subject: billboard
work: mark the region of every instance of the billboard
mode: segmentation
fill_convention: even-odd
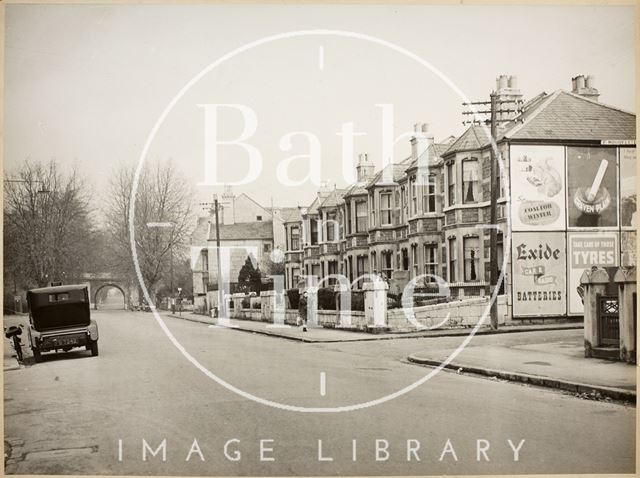
[[[637,265],[637,254],[636,243],[637,235],[636,231],[621,231],[621,266],[628,267]]]
[[[618,247],[619,241],[618,232],[569,232],[568,237],[568,281],[567,288],[569,300],[569,314],[583,314],[584,310],[582,299],[582,289],[580,285],[580,279],[584,270],[594,266],[607,267],[619,265],[620,256]]]
[[[513,232],[512,237],[512,291],[513,317],[550,316],[560,316],[565,315],[567,310],[566,293],[566,236],[564,232],[550,232],[543,235],[537,232]]]
[[[512,227],[512,231],[551,230],[561,230],[565,229],[566,196],[565,191],[565,152],[563,146],[529,146],[515,145],[510,147],[510,164]]]
[[[568,227],[591,227],[618,227],[618,186],[615,148],[595,147],[567,147],[567,191]]]
[[[636,189],[636,148],[620,148],[620,225],[624,228],[628,227],[637,228],[637,215],[636,206],[637,202]]]

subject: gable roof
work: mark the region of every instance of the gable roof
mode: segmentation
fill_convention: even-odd
[[[427,154],[429,159],[427,164],[432,165],[437,164],[441,159],[442,154],[452,145],[452,142],[448,142],[446,143],[434,143],[430,144],[427,150]],[[413,168],[416,168],[418,164],[420,157],[415,160],[410,162],[409,166],[404,171],[408,171]]]
[[[504,137],[508,139],[543,140],[594,140],[598,141],[603,139],[620,140],[636,139],[636,120],[634,114],[563,90],[559,90],[537,102],[523,112],[516,121],[508,124]]]
[[[469,151],[481,149],[490,143],[488,134],[487,133],[487,128],[479,125],[472,125],[447,148],[441,155],[442,156],[448,155],[457,152]]]
[[[206,245],[210,220],[210,217],[198,217],[196,225],[191,235],[191,245],[203,247]]]
[[[404,174],[404,173],[407,168],[407,161],[411,158],[406,158],[403,162],[399,163],[391,164],[386,165],[384,168],[374,175],[372,179],[367,182],[365,186],[367,189],[378,185],[382,186],[389,184],[384,181],[385,177],[385,174],[392,172],[392,181],[396,182],[400,180]]]
[[[267,214],[271,216],[272,214],[271,208],[267,208],[258,203],[258,202],[243,192],[234,198],[234,204],[239,199],[243,197],[245,198],[261,209]]]
[[[283,207],[279,209],[282,221],[286,223],[289,222],[299,222],[302,218],[301,211],[301,207]]]
[[[220,234],[220,240],[240,240],[263,239],[273,239],[273,223],[270,221],[255,221],[255,222],[228,224],[219,224]],[[211,226],[208,240],[216,240],[216,228]]]
[[[346,190],[344,189],[335,189],[320,203],[319,208],[335,207],[339,205]]]
[[[366,188],[367,182],[357,182],[347,187],[347,188],[343,196],[343,198],[360,195],[364,195],[368,194]]]
[[[318,214],[318,207],[319,209],[321,199],[317,196],[314,199],[314,200],[310,206],[309,206],[304,214],[306,215],[313,214]]]

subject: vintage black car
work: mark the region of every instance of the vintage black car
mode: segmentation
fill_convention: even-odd
[[[73,348],[84,347],[91,352],[92,356],[98,356],[98,328],[96,323],[90,316],[90,303],[87,285],[64,285],[29,290],[27,296],[30,312],[29,342],[36,362],[40,362],[42,358],[42,353],[52,351],[68,351]]]

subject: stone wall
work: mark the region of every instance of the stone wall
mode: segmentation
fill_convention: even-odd
[[[420,326],[425,326],[429,328],[445,328],[472,327],[476,325],[486,311],[487,315],[482,325],[489,325],[490,319],[488,314],[489,297],[479,297],[459,300],[446,303],[414,307],[415,321]],[[387,310],[387,326],[394,331],[408,331],[418,329],[417,325],[408,318],[410,311],[405,312],[402,308]],[[506,296],[498,296],[498,320],[501,325],[512,323],[508,320]]]

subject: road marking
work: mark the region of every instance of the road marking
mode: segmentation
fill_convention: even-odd
[[[321,45],[319,48],[319,68],[322,72],[324,68],[324,47]]]
[[[325,396],[326,394],[326,374],[325,372],[321,372],[320,375],[320,392],[321,396]]]
[[[98,445],[91,446],[76,448],[58,449],[28,452],[25,456],[25,461],[44,459],[61,458],[87,455],[98,452]]]

